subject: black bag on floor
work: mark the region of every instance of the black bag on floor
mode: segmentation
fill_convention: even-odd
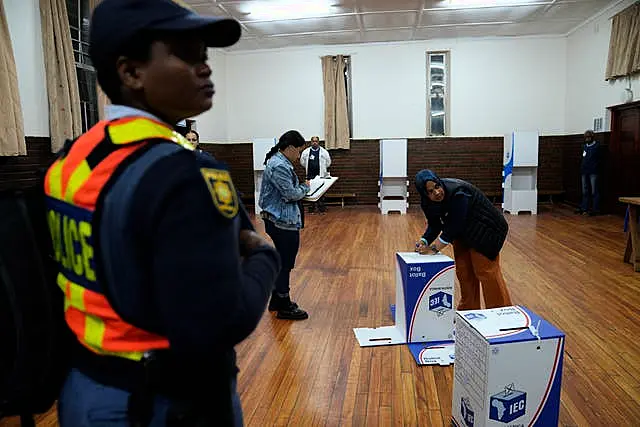
[[[23,417],[23,421],[30,420],[32,415],[46,412],[54,405],[69,369],[68,351],[72,336],[65,323],[63,294],[56,284],[56,266],[52,254],[52,245],[48,228],[42,187],[35,187],[29,190],[0,192],[0,418],[19,415]]]

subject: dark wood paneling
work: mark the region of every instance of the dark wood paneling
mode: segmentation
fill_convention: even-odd
[[[503,150],[503,138],[497,137],[444,138],[408,139],[408,173],[411,184],[410,193],[410,203],[416,203],[419,199],[413,187],[413,177],[421,168],[430,168],[443,177],[456,177],[471,182],[490,195],[495,196],[502,194],[501,182]],[[331,151],[332,161],[331,174],[341,178],[330,192],[337,193],[356,193],[358,204],[374,204],[378,203],[379,145],[378,140],[353,140],[350,150]],[[251,144],[203,144],[203,149],[229,164],[234,181],[239,189],[249,200],[253,194],[253,177]],[[557,193],[564,190],[563,163],[565,148],[565,137],[559,136],[541,137],[540,144],[539,189],[540,193],[551,192]],[[296,164],[296,169],[302,179],[304,175],[303,168]]]
[[[4,157],[0,157],[0,190],[13,189],[22,189],[34,185],[36,181],[38,171],[46,167],[54,159],[50,149],[50,138],[38,137],[26,137],[27,156]]]

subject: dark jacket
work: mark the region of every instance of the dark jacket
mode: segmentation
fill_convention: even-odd
[[[599,142],[593,140],[593,144],[589,145],[585,143],[583,145],[582,159],[581,166],[581,174],[586,175],[597,174],[601,171],[602,155],[602,148]]]
[[[421,197],[421,207],[428,222],[428,226],[423,237],[430,244],[442,233],[440,238],[447,243],[459,241],[467,246],[476,250],[491,260],[495,260],[502,248],[508,232],[508,225],[503,215],[479,189],[466,181],[450,178],[440,178],[430,170],[422,170],[416,175],[415,186]],[[427,181],[436,182],[444,188],[445,196],[443,202],[432,202],[426,192],[425,185]]]
[[[232,419],[231,384],[237,374],[234,346],[251,334],[258,324],[264,312],[280,267],[280,257],[271,246],[258,247],[243,257],[240,253],[239,230],[254,228],[239,199],[236,214],[226,216],[218,206],[214,186],[205,182],[203,171],[226,171],[226,166],[207,154],[185,150],[172,143],[160,142],[153,145],[126,168],[105,192],[100,218],[96,223],[98,274],[103,278],[110,303],[124,320],[141,328],[168,338],[171,348],[170,352],[163,352],[157,366],[173,367],[153,370],[158,372],[154,390],[170,399],[208,399],[208,407],[216,416],[220,425],[231,425],[227,421]],[[99,382],[128,390],[136,387],[133,370],[105,370],[80,354],[77,362],[81,370]],[[206,393],[197,391],[206,384]],[[107,371],[110,377],[100,378]]]

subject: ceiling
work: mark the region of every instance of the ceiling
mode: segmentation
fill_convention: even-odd
[[[230,50],[247,50],[309,45],[353,44],[359,43],[422,40],[444,38],[477,37],[498,37],[565,34],[592,16],[618,1],[606,0],[244,0],[226,1],[204,0],[186,0],[198,13],[221,16],[230,16],[241,22],[243,29],[243,38]]]

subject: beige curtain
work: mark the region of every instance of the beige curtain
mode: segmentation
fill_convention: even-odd
[[[608,59],[606,74],[606,80],[610,80],[636,73],[640,71],[640,4],[636,3],[613,17]]]
[[[97,83],[96,85],[97,94],[98,108],[98,112],[100,120],[104,120],[104,112],[106,105],[110,104],[108,97],[104,93],[101,88]],[[89,4],[92,12],[95,8],[102,0],[90,0]]]
[[[23,117],[19,92],[17,73],[14,54],[7,21],[2,0],[0,0],[0,92],[2,95],[2,100],[0,103],[0,156],[15,156],[27,154],[25,141]]]
[[[343,55],[325,56],[321,58],[322,63],[325,113],[324,116],[325,138],[325,148],[329,150],[334,149],[350,149],[350,137],[347,98],[344,76],[346,64],[345,59]]]
[[[80,135],[82,131],[81,112],[81,105],[69,24],[65,0],[39,0],[40,8],[46,78],[49,107],[51,142],[51,150],[56,153],[63,145],[66,139],[72,139]]]

